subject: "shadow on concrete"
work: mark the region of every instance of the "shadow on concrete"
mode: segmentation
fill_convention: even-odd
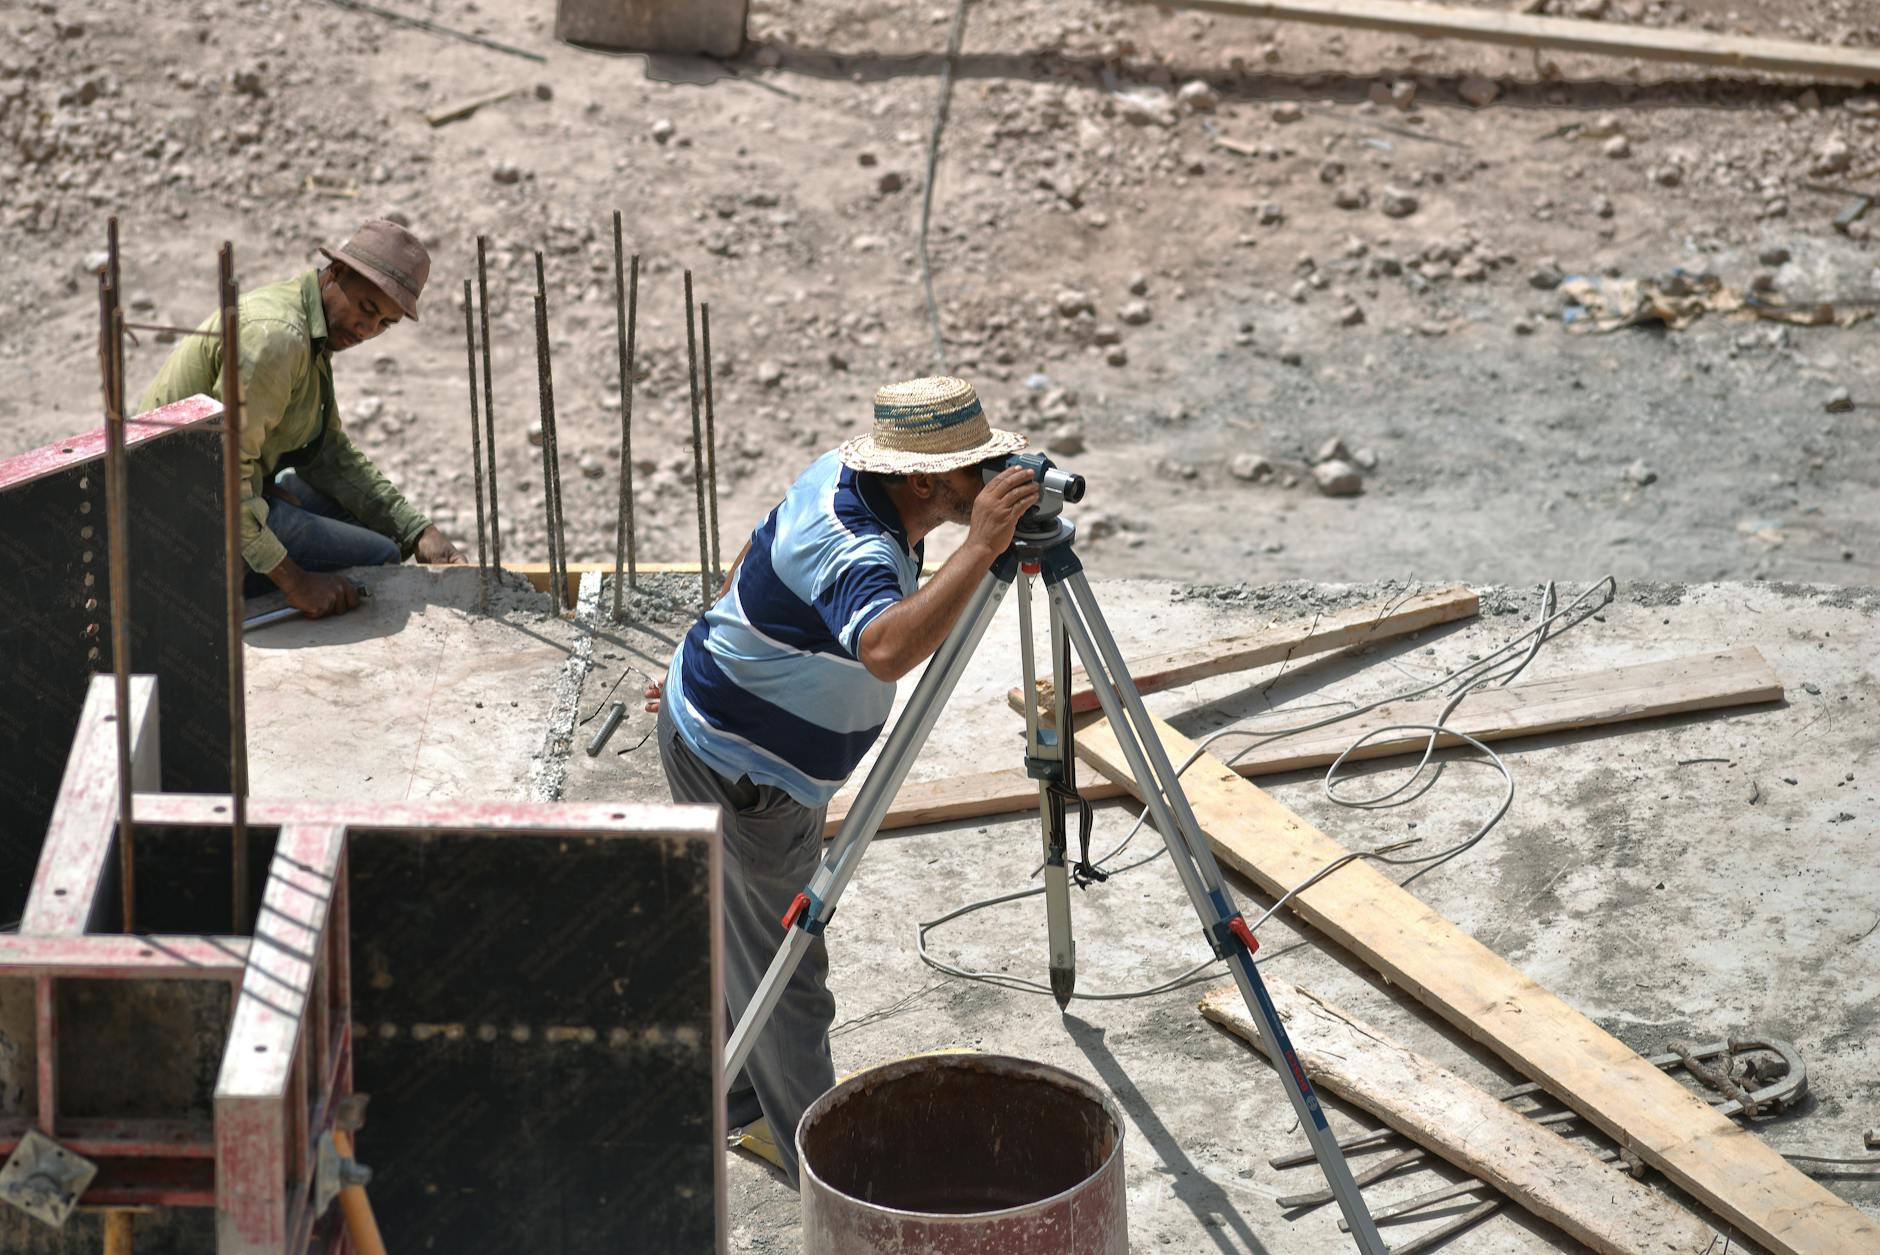
[[[1105,1030],[1067,1013],[1063,1019],[1075,1044],[1095,1068],[1103,1085],[1114,1095],[1124,1112],[1154,1149],[1171,1178],[1173,1192],[1203,1226],[1219,1251],[1233,1255],[1237,1252],[1268,1255],[1268,1250],[1225,1192],[1191,1161],[1104,1041]]]

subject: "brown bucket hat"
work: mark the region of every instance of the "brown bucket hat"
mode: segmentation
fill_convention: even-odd
[[[361,274],[397,303],[407,318],[417,321],[419,296],[428,277],[430,260],[427,250],[409,230],[386,218],[366,221],[339,249],[320,247],[318,251],[331,260],[341,262]]]

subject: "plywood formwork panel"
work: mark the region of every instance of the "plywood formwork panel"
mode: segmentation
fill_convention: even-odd
[[[97,428],[0,462],[0,657],[0,786],[10,803],[0,811],[0,920],[19,918],[91,677],[112,664],[109,547],[106,543],[102,430]],[[220,406],[208,397],[193,397],[126,421],[132,669],[166,680],[168,741],[162,788],[174,791],[223,791],[229,787],[226,630],[221,629],[225,593]]]

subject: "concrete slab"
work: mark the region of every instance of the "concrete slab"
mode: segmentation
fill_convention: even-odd
[[[1636,1049],[1757,1030],[1794,1041],[1810,1068],[1812,1101],[1798,1113],[1759,1123],[1780,1150],[1855,1155],[1879,1105],[1880,877],[1872,872],[1880,746],[1880,591],[1767,585],[1632,585],[1607,610],[1548,643],[1522,677],[1533,680],[1747,643],[1761,649],[1789,690],[1784,704],[1498,744],[1517,784],[1511,812],[1479,846],[1415,883],[1419,895]],[[1272,1200],[1318,1186],[1314,1169],[1271,1170],[1266,1159],[1304,1146],[1273,1070],[1194,1012],[1202,986],[1145,999],[1074,1002],[1064,1017],[1046,997],[943,976],[915,956],[914,922],[1025,885],[1038,857],[1035,818],[887,834],[872,846],[830,930],[840,1072],[942,1045],[966,1045],[1062,1065],[1110,1089],[1126,1113],[1131,1249],[1327,1253],[1351,1250],[1330,1208],[1289,1217]],[[418,591],[388,595],[352,625],[290,625],[278,642],[250,641],[250,685],[271,723],[250,718],[269,787],[475,797],[524,788],[576,630],[526,611],[484,622],[467,613],[476,582],[447,575]],[[1423,684],[1526,630],[1539,588],[1482,588],[1483,616],[1347,657],[1214,679],[1148,700],[1192,736],[1277,708],[1286,723]],[[578,748],[598,722],[575,728],[564,787],[567,798],[662,799],[665,791],[637,694],[689,623],[697,586],[663,575],[645,582],[630,626],[596,625],[577,717],[626,699],[629,717],[596,759]],[[1076,896],[1080,993],[1124,992],[1165,981],[1207,957],[1197,924],[1167,860],[1157,859]],[[1096,590],[1124,650],[1145,653],[1389,594],[1379,585],[1204,589],[1153,581],[1097,581]],[[1277,921],[1262,929],[1263,957],[1286,979],[1318,991],[1416,1049],[1492,1089],[1515,1078],[1371,975]],[[1411,806],[1362,813],[1327,802],[1316,771],[1262,782],[1281,800],[1355,849],[1419,835],[1430,850],[1469,836],[1502,796],[1498,774],[1458,764]],[[1017,673],[1015,606],[1008,600],[912,776],[939,777],[1019,762],[1019,724],[1003,700]],[[1043,903],[1031,899],[971,915],[933,933],[933,952],[963,966],[1045,980]],[[766,1167],[732,1157],[732,1250],[798,1250],[797,1197]],[[1452,1243],[1462,1253],[1572,1249],[1558,1232],[1505,1210]],[[1108,851],[1134,822],[1128,806],[1106,803],[1097,810],[1095,850]],[[1880,1211],[1880,1182],[1839,1176],[1826,1184],[1869,1211]],[[1432,1188],[1428,1172],[1373,1187],[1377,1205]],[[1401,763],[1363,766],[1365,792],[1397,784]],[[1330,1102],[1339,1128],[1371,1123]],[[400,588],[434,573],[382,572]],[[1119,863],[1155,848],[1145,832]],[[1429,1225],[1389,1228],[1399,1244]]]
[[[1757,1030],[1795,1041],[1810,1069],[1813,1099],[1801,1113],[1759,1124],[1781,1150],[1853,1155],[1880,1099],[1871,1027],[1880,1011],[1880,878],[1871,871],[1880,815],[1874,796],[1880,761],[1880,593],[1770,585],[1671,586],[1624,585],[1615,604],[1546,645],[1521,678],[1533,680],[1747,643],[1761,649],[1790,690],[1785,704],[1499,744],[1517,785],[1512,810],[1480,846],[1415,883],[1420,896],[1639,1050]],[[1035,818],[886,834],[873,844],[830,929],[839,1072],[950,1044],[1054,1062],[1109,1088],[1127,1115],[1131,1249],[1327,1253],[1351,1250],[1331,1207],[1289,1217],[1272,1200],[1318,1187],[1315,1169],[1272,1170],[1266,1159],[1304,1146],[1275,1073],[1248,1050],[1201,1020],[1193,1008],[1204,985],[1143,1000],[1075,1002],[1061,1018],[1049,998],[944,976],[917,959],[914,923],[1025,885],[1039,854]],[[1483,589],[1483,617],[1347,657],[1223,678],[1149,698],[1149,706],[1195,736],[1274,708],[1308,719],[1429,681],[1524,631],[1540,599],[1535,589]],[[1192,912],[1165,857],[1075,896],[1080,993],[1139,989],[1176,976],[1208,955]],[[1202,589],[1153,581],[1098,581],[1095,588],[1124,650],[1146,653],[1388,594],[1380,585]],[[1278,921],[1262,929],[1263,954],[1285,978],[1317,991],[1491,1089],[1516,1078],[1372,976]],[[1502,796],[1500,775],[1472,766],[1448,769],[1432,791],[1404,808],[1362,813],[1327,802],[1316,771],[1263,782],[1283,801],[1355,849],[1418,835],[1432,851],[1469,836]],[[1008,600],[911,776],[918,780],[1019,763],[1019,720],[1003,704],[1017,671],[1015,607]],[[1034,898],[969,916],[933,933],[933,952],[960,965],[1045,981],[1043,904]],[[733,1250],[798,1250],[797,1199],[774,1173],[740,1157],[731,1172]],[[1458,1253],[1573,1249],[1559,1232],[1507,1210],[1453,1241]],[[661,786],[652,750],[576,766],[569,782],[585,796]],[[660,648],[631,630],[598,650],[594,681],[610,679],[601,655],[648,668]],[[1108,851],[1133,823],[1130,807],[1099,806],[1095,850]],[[1880,1211],[1880,1183],[1846,1176],[1826,1183],[1870,1211]],[[1427,1172],[1372,1188],[1378,1206],[1434,1186]],[[1366,764],[1359,793],[1395,786],[1403,766]],[[614,747],[637,742],[650,719],[635,708]],[[1339,1128],[1372,1124],[1331,1102]],[[1388,1227],[1397,1244],[1432,1225]],[[1119,863],[1156,848],[1145,832]]]
[[[439,569],[405,566],[352,572],[371,594],[356,612],[318,621],[295,619],[254,631],[245,640],[251,794],[279,798],[519,800],[533,797],[531,777],[581,633],[553,616],[547,599],[515,576],[491,591],[492,614],[477,614],[478,584],[474,568]],[[268,606],[257,600],[250,614]]]

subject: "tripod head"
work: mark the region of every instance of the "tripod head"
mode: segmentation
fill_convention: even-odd
[[[1049,533],[1053,530],[1046,522],[1059,516],[1065,503],[1079,503],[1085,494],[1086,482],[1083,476],[1067,472],[1058,467],[1042,452],[1001,455],[980,463],[984,482],[989,482],[1007,468],[1015,466],[1028,469],[1040,488],[1040,499],[1020,521],[1019,530]]]

